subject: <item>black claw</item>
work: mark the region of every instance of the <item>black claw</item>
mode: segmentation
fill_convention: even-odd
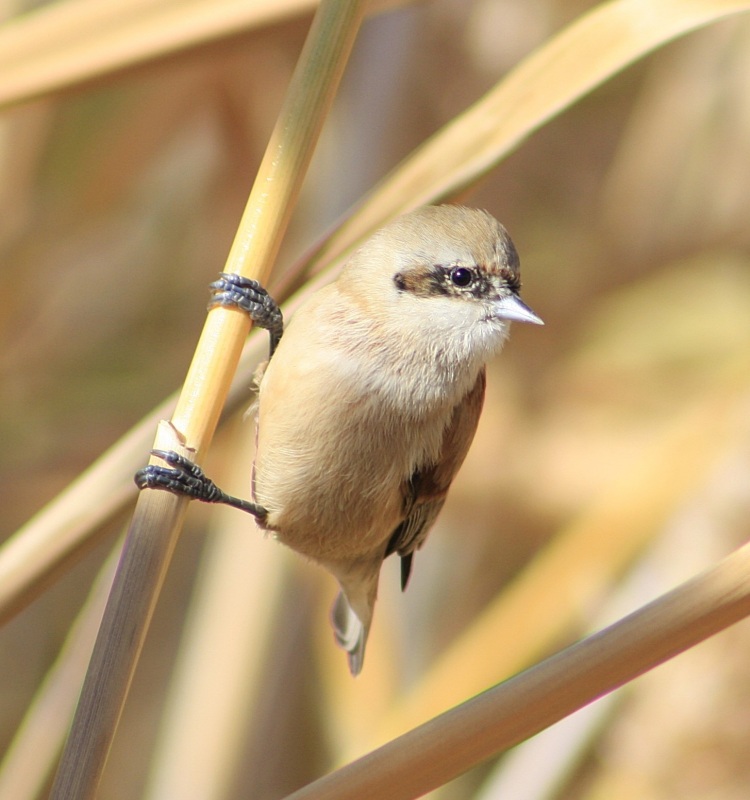
[[[185,457],[173,451],[152,450],[151,453],[167,462],[172,468],[148,465],[137,471],[134,478],[136,485],[141,489],[147,488],[165,490],[179,495],[183,495],[203,502],[224,504],[237,508],[253,515],[262,523],[267,517],[267,510],[260,505],[226,494],[208,478],[199,466]]]
[[[269,331],[270,341],[270,356],[274,352],[283,332],[283,318],[282,313],[275,301],[257,281],[232,273],[220,273],[219,279],[209,285],[213,296],[209,302],[209,309],[216,306],[233,307],[245,311],[256,325]]]

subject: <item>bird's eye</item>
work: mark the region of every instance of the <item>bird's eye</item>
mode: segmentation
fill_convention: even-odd
[[[473,281],[474,275],[472,270],[464,267],[454,267],[450,273],[450,278],[453,284],[458,287],[467,287]]]

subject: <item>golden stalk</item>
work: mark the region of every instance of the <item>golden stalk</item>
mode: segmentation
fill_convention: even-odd
[[[71,729],[51,795],[54,800],[85,800],[95,795],[165,574],[180,531],[188,500],[163,492],[148,491],[140,494]],[[336,91],[362,16],[363,0],[324,0],[318,9],[245,210],[225,270],[265,282],[268,278],[322,124]],[[209,314],[171,422],[159,426],[154,447],[201,455],[211,440],[251,323],[244,313],[218,307]]]

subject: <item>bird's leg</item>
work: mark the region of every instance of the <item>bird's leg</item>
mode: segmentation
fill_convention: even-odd
[[[262,525],[267,517],[267,510],[260,505],[227,494],[217,487],[194,462],[172,450],[151,450],[152,454],[166,461],[171,467],[163,467],[150,464],[138,470],[134,478],[139,489],[149,488],[165,490],[205,502],[225,504],[252,514]],[[269,331],[270,343],[270,358],[273,354],[283,333],[283,316],[277,304],[258,282],[232,273],[220,273],[219,279],[210,284],[212,296],[209,302],[209,309],[217,306],[234,307],[246,312],[255,324]]]
[[[136,472],[134,480],[139,489],[160,489],[209,503],[218,503],[228,505],[251,514],[262,524],[268,515],[266,509],[259,505],[230,495],[224,492],[212,481],[207,477],[200,467],[186,457],[175,452],[154,449],[150,452],[172,466],[168,468],[149,464]]]
[[[219,279],[210,284],[212,295],[208,305],[209,309],[218,306],[237,308],[247,313],[255,325],[268,330],[270,339],[270,357],[272,356],[279,342],[283,332],[283,318],[282,313],[275,301],[257,281],[232,273],[220,273]]]

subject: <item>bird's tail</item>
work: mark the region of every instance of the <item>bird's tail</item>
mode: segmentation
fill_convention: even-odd
[[[351,607],[345,594],[341,590],[335,601],[331,613],[331,620],[337,644],[347,652],[350,670],[353,676],[359,674],[363,666],[364,654],[368,631]]]
[[[372,619],[379,574],[379,570],[368,570],[368,575],[358,574],[338,575],[341,590],[334,603],[331,613],[331,623],[333,627],[337,644],[347,652],[350,670],[353,675],[358,675],[362,669],[366,644]]]

